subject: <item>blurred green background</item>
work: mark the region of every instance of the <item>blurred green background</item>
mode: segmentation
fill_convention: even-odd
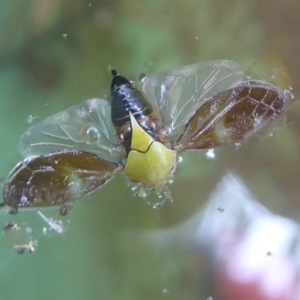
[[[208,160],[203,152],[185,154],[175,177],[175,183],[171,186],[174,202],[155,209],[144,200],[134,197],[122,175],[91,196],[75,203],[69,216],[61,218],[68,230],[62,235],[51,232],[43,234],[43,227],[47,226],[34,210],[21,211],[16,217],[1,212],[0,226],[12,221],[22,228],[17,232],[2,232],[0,248],[1,299],[206,299],[214,292],[210,276],[204,269],[205,262],[197,258],[197,267],[188,268],[186,262],[189,250],[189,245],[152,243],[132,233],[172,227],[181,223],[202,209],[218,180],[229,170],[239,175],[257,199],[274,212],[296,220],[300,220],[299,205],[299,185],[300,107],[298,103],[300,70],[299,55],[300,2],[296,0],[281,1],[211,0],[96,1],[72,0],[5,0],[0,2],[0,133],[2,140],[0,154],[0,177],[5,177],[21,158],[17,150],[18,139],[27,128],[48,116],[89,98],[108,95],[111,78],[107,67],[112,66],[131,79],[137,79],[141,72],[152,73],[206,60],[225,59],[236,61],[253,77],[267,80],[274,76],[279,85],[292,85],[295,101],[287,113],[287,122],[277,124],[273,135],[258,134],[244,142],[238,150],[233,146],[216,150],[216,160]],[[26,243],[37,239],[38,245],[34,254],[17,255],[13,246]],[[45,215],[58,219],[58,208],[42,210]],[[37,117],[28,125],[28,116]]]

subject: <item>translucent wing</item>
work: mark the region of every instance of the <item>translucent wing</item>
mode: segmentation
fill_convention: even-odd
[[[234,87],[220,93],[203,104],[194,114],[187,123],[186,127],[174,147],[177,150],[206,149],[239,142],[257,131],[268,122],[284,113],[289,106],[290,100],[287,94],[277,87],[269,83],[260,81],[244,81]]]
[[[176,140],[181,133],[187,122],[197,109],[210,98],[244,80],[244,73],[238,64],[227,60],[217,60],[215,61],[210,61],[187,66],[175,69],[168,73],[160,74],[146,78],[143,82],[143,91],[147,99],[160,114],[165,127],[167,128],[171,140]]]
[[[116,147],[116,135],[114,127],[111,121],[111,114],[110,103],[103,99],[90,99],[78,105],[73,106],[61,112],[51,116],[27,130],[20,139],[19,144],[19,150],[22,156],[25,157],[46,154],[54,151],[58,151],[66,149],[75,149],[94,153],[103,158],[112,161],[117,161],[121,158],[120,148]]]
[[[86,195],[101,187],[115,177],[123,168],[121,165],[107,161],[91,153],[73,150],[66,150],[29,158],[18,164],[10,174],[7,181],[4,186],[3,195],[4,203],[15,208],[22,207],[32,207],[61,205]]]

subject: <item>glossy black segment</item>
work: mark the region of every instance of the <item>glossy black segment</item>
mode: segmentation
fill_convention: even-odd
[[[111,93],[112,93],[121,86],[124,85],[129,85],[127,86],[133,87],[132,86],[129,80],[119,74],[118,74],[116,70],[112,70],[113,80],[112,78],[111,87]]]
[[[132,85],[126,78],[118,74],[113,69],[112,73],[114,76],[112,80],[111,87],[111,118],[114,126],[119,127],[130,120],[129,115],[129,111],[133,114],[135,118],[139,118],[143,116],[149,116],[152,112],[152,108],[141,92],[134,87]]]
[[[114,69],[112,69],[111,72],[112,75],[115,76],[118,74],[116,70]]]

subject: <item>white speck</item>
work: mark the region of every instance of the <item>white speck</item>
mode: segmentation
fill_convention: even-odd
[[[294,95],[292,93],[293,88],[289,86],[288,86],[284,88],[284,93],[289,96],[292,101],[294,99]]]
[[[32,232],[32,228],[28,227],[26,227],[25,231],[27,234],[31,234]]]
[[[215,159],[215,156],[214,149],[209,149],[206,153],[206,158],[209,159]]]
[[[169,294],[169,291],[166,289],[164,289],[162,290],[163,294]]]
[[[92,5],[92,3],[90,3],[89,2],[88,7],[91,7]]]
[[[236,146],[236,150],[237,150],[241,147],[241,143],[236,143],[235,146]]]
[[[196,35],[195,40],[199,39],[198,35],[197,37]]]
[[[43,234],[46,235],[47,233],[47,228],[45,227],[43,227]]]
[[[32,115],[28,115],[30,116],[27,116],[26,121],[29,125],[30,124],[32,123],[34,119],[39,118],[36,116],[37,117],[33,117]]]
[[[146,74],[143,73],[139,75],[139,78],[140,82],[144,83],[147,79],[148,78]]]
[[[148,197],[147,196],[147,194],[146,190],[141,188],[139,192],[139,197],[144,198]]]
[[[152,206],[153,209],[157,209],[159,205],[158,203],[154,204]],[[149,201],[148,204],[150,204]]]
[[[182,156],[178,156],[178,162],[179,164],[182,163],[183,159]]]
[[[148,60],[147,63],[150,67],[151,66],[153,65],[153,62]]]
[[[136,192],[138,187],[136,186],[132,186],[131,189],[133,192]]]
[[[67,38],[67,33],[64,33],[63,36],[63,38]]]
[[[210,110],[210,114],[215,114],[218,110],[220,106],[220,104],[216,103],[215,103],[211,106]]]
[[[28,197],[22,196],[20,200],[21,203],[24,204],[27,202],[27,198]]]
[[[165,94],[166,90],[166,86],[167,85],[163,84],[161,86],[161,99],[164,99]]]

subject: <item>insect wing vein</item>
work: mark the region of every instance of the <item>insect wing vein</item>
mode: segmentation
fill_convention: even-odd
[[[187,122],[199,107],[203,105],[206,101],[221,92],[231,87],[244,80],[245,76],[239,65],[233,62],[225,60],[212,61],[204,62],[175,69],[168,73],[163,73],[148,77],[143,83],[143,92],[154,107],[158,108],[165,127],[168,131],[171,141],[177,139],[181,134]]]
[[[70,107],[63,111],[51,116],[27,130],[20,139],[19,144],[19,150],[22,156],[26,157],[34,155],[39,155],[71,148],[83,151],[94,153],[107,160],[116,161],[120,160],[121,156],[121,149],[116,144],[116,136],[114,127],[110,119],[110,104],[107,100],[101,99],[90,99],[81,104]]]

